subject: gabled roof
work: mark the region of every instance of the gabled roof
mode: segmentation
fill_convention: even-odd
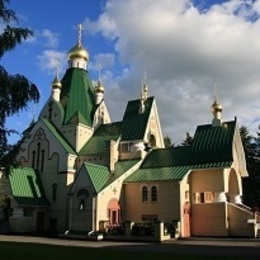
[[[77,153],[75,151],[66,140],[55,126],[48,120],[44,118],[40,118],[45,125],[51,132],[57,140],[63,147],[68,153],[75,155],[77,155]]]
[[[190,171],[194,169],[216,168],[223,167],[230,167],[233,161],[233,156],[232,152],[234,135],[236,126],[236,121],[224,122],[221,126],[216,127],[212,127],[212,125],[202,125],[197,127],[192,146],[175,147],[153,150],[143,162],[139,169],[125,180],[125,182],[157,181],[168,180],[181,180]]]
[[[95,103],[95,98],[92,84],[87,71],[83,69],[77,68],[68,68],[61,82],[62,83],[61,96],[61,103],[63,104],[65,112],[64,124],[68,124],[72,116],[78,111],[84,118],[87,123],[87,125],[91,127],[93,122],[93,116],[96,108]]]
[[[12,168],[8,177],[9,177],[12,195],[19,206],[48,206],[49,204],[45,196],[43,188],[40,177],[38,171],[28,167],[20,167],[18,168]]]
[[[150,97],[144,102],[145,108],[145,109],[143,113],[139,114],[140,99],[131,101],[129,101],[123,117],[122,126],[122,141],[140,140],[144,139],[145,132],[147,125],[152,106],[152,105],[154,101],[154,97]]]
[[[104,166],[102,166],[90,163],[84,163],[84,166],[89,175],[89,176],[97,194],[99,192],[110,184],[117,179],[122,175],[129,169],[139,162],[139,160],[130,160],[128,161],[120,161],[115,165],[115,169],[114,173],[110,174],[108,167]]]
[[[120,122],[117,122],[109,124],[101,125],[87,143],[83,147],[79,153],[81,155],[93,155],[102,154],[105,152],[106,148],[106,142],[107,142],[111,140],[117,141],[120,136],[121,129],[122,123]]]

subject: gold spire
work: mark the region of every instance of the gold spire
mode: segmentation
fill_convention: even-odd
[[[69,59],[78,58],[82,58],[87,61],[89,60],[89,54],[87,50],[82,46],[82,33],[83,29],[84,29],[82,24],[79,24],[78,27],[78,38],[77,43],[68,53],[68,57]]]
[[[146,73],[144,73],[144,81],[142,81],[142,88],[143,96],[144,100],[147,100],[148,96],[148,88],[146,80]]]
[[[102,83],[101,79],[101,75],[102,65],[99,65],[98,68],[98,75],[99,75],[98,79],[97,84],[94,89],[94,92],[97,93],[104,93],[105,89]]]
[[[61,88],[62,86],[62,85],[59,79],[59,63],[58,59],[55,59],[55,61],[56,65],[55,63],[56,70],[55,77],[51,84],[52,86],[52,88]]]
[[[211,111],[214,115],[215,114],[218,112],[222,112],[223,108],[219,101],[218,102],[216,88],[216,84],[214,84],[214,102],[211,107]]]

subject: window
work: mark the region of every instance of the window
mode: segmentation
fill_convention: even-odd
[[[148,188],[147,187],[143,187],[142,190],[142,200],[143,202],[147,202],[148,200]]]
[[[86,201],[89,196],[89,194],[87,190],[83,189],[82,189],[78,192],[77,196],[79,200],[79,205],[78,209],[81,211],[85,210],[86,208]]]
[[[42,150],[41,153],[41,172],[43,172],[44,166],[45,150]]]
[[[194,203],[205,203],[212,202],[213,196],[214,195],[210,192],[204,192],[198,193],[199,192],[193,194],[193,199]]]
[[[35,168],[35,156],[36,152],[34,150],[32,153],[32,168]]]
[[[200,193],[193,193],[193,202],[196,203],[200,203]]]
[[[153,202],[157,201],[157,187],[156,186],[152,186],[151,191],[151,201]]]
[[[205,192],[205,201],[206,203],[210,203],[213,202],[213,193],[211,192]]]
[[[40,157],[41,143],[38,143],[37,146],[37,168],[39,168],[40,158]]]
[[[205,202],[205,198],[204,193],[200,193],[200,203],[204,203]]]
[[[56,201],[57,195],[57,185],[55,182],[52,186],[52,200],[55,201]]]
[[[131,152],[132,144],[133,143],[122,143],[121,146],[121,152]]]
[[[185,191],[185,199],[188,200],[189,200],[189,191],[187,191],[189,190]]]

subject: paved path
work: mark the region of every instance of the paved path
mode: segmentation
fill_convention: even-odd
[[[104,248],[112,250],[122,250],[140,252],[147,252],[176,253],[180,255],[207,256],[212,256],[216,257],[227,256],[231,259],[260,259],[260,239],[231,239],[225,238],[221,239],[205,238],[194,238],[182,240],[172,240],[161,243],[128,242],[100,241],[93,241],[77,240],[53,238],[26,236],[0,235],[0,241],[19,242],[45,244],[49,244],[63,246],[74,246],[96,248]]]

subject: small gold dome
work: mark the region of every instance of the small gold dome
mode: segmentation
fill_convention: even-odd
[[[222,106],[216,98],[215,100],[211,107],[211,112],[214,113],[218,112],[222,112],[223,109]]]
[[[94,92],[97,93],[104,93],[105,89],[100,80],[98,80],[97,84],[94,89]]]
[[[60,81],[57,76],[57,74],[54,80],[53,80],[51,84],[52,86],[52,88],[62,88],[62,85]]]
[[[87,61],[89,60],[89,54],[87,50],[79,43],[81,42],[78,42],[73,48],[72,47],[68,53],[68,57],[69,59],[78,58],[82,58]]]

